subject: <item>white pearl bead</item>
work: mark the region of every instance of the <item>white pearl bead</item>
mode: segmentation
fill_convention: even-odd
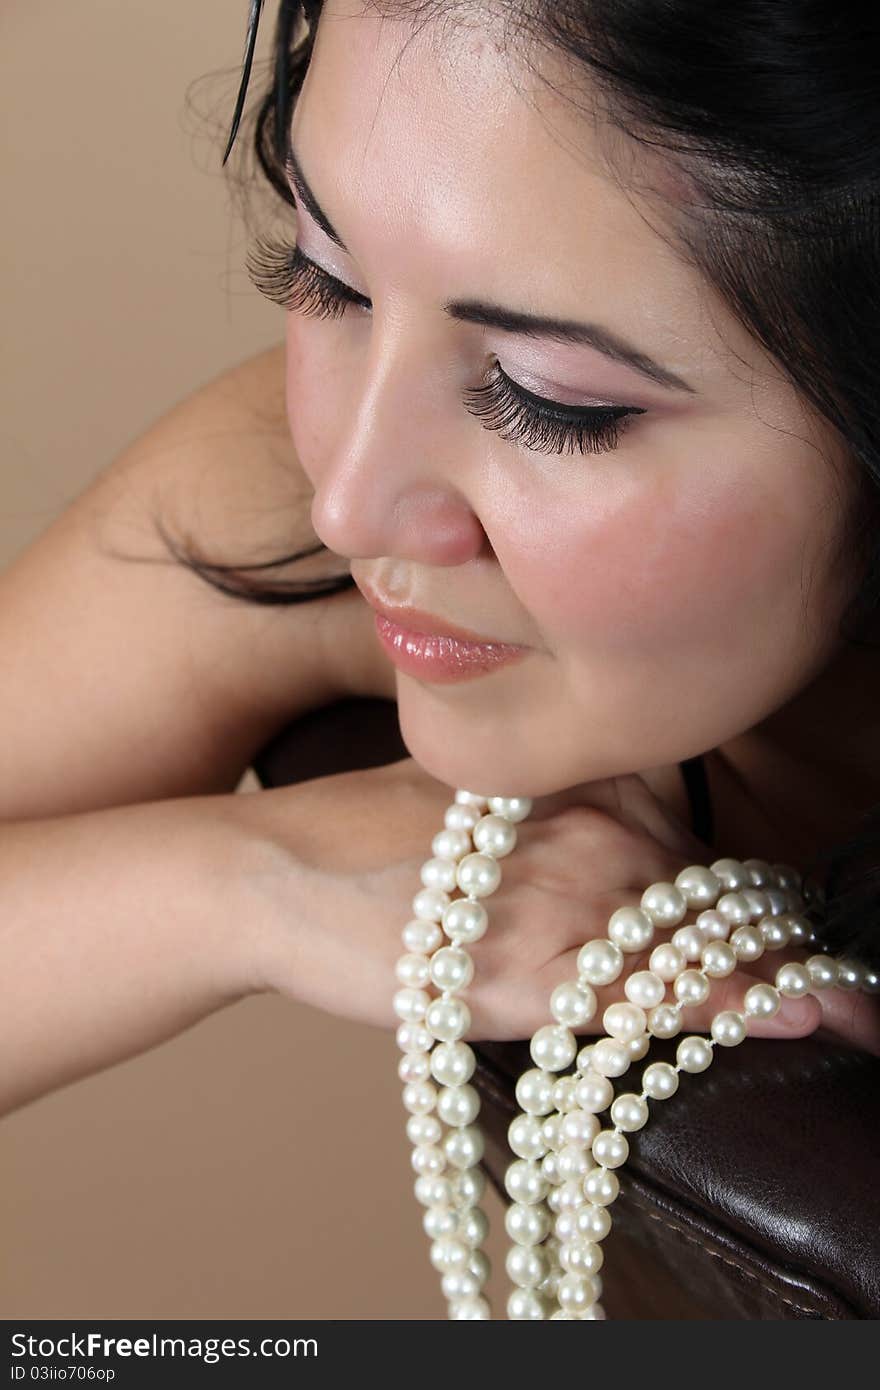
[[[515,1096],[520,1109],[530,1114],[545,1115],[549,1113],[552,1107],[553,1082],[544,1070],[536,1067],[527,1070],[520,1075],[516,1083]]]
[[[409,1022],[418,1021],[424,1017],[431,1002],[431,996],[424,990],[405,987],[396,991],[393,997],[393,1008],[396,1015],[404,1021]]]
[[[476,1166],[458,1171],[452,1179],[453,1195],[455,1203],[458,1207],[462,1208],[475,1206],[481,1201],[485,1191],[486,1179],[481,1169]]]
[[[430,1247],[430,1261],[441,1274],[451,1270],[459,1270],[465,1268],[468,1254],[468,1248],[463,1242],[453,1238],[446,1237],[434,1241]]]
[[[413,1145],[432,1144],[437,1144],[441,1141],[443,1132],[440,1122],[434,1114],[412,1114],[406,1122],[407,1137]]]
[[[403,1055],[400,1059],[398,1065],[398,1073],[399,1079],[405,1082],[410,1082],[428,1080],[431,1074],[430,1055],[426,1052],[410,1052]]]
[[[430,1063],[432,1076],[441,1084],[447,1086],[459,1086],[470,1080],[476,1066],[476,1056],[469,1044],[459,1041],[437,1043],[430,1053]]]
[[[715,902],[723,887],[722,883],[710,869],[701,865],[691,865],[681,870],[676,876],[674,884],[684,896],[688,907],[694,910],[707,907]]]
[[[584,1146],[590,1146],[600,1129],[599,1120],[595,1114],[581,1109],[577,1109],[565,1115],[560,1126],[560,1136],[564,1143],[578,1143]]]
[[[443,1293],[448,1299],[456,1301],[459,1305],[466,1300],[479,1298],[482,1285],[468,1268],[461,1270],[447,1271],[441,1275],[441,1288]]]
[[[718,899],[716,910],[729,921],[732,927],[750,924],[751,919],[751,908],[747,899],[740,892],[726,892]]]
[[[649,958],[649,970],[665,982],[671,982],[684,968],[687,962],[687,957],[670,942],[664,942],[655,947]]]
[[[514,1202],[530,1205],[543,1200],[548,1190],[548,1183],[539,1165],[531,1160],[514,1160],[508,1165],[505,1175],[505,1189]]]
[[[414,1185],[415,1199],[421,1204],[427,1206],[439,1206],[450,1205],[452,1200],[452,1189],[449,1179],[428,1174],[423,1174],[418,1177]]]
[[[761,983],[750,987],[745,993],[743,1011],[748,1016],[758,1018],[770,1018],[779,1010],[780,1002],[778,991],[769,984]]]
[[[613,1086],[606,1076],[590,1068],[577,1084],[575,1093],[578,1105],[586,1112],[595,1114],[604,1111],[610,1104],[613,1098]]]
[[[591,1275],[598,1273],[604,1261],[604,1253],[600,1244],[580,1237],[565,1243],[560,1250],[560,1266],[568,1273]]]
[[[778,861],[771,866],[780,889],[800,889],[802,880],[800,872],[795,867]]]
[[[790,927],[790,939],[792,943],[799,944],[806,943],[812,936],[812,925],[808,918],[797,912],[787,914]]]
[[[628,1049],[623,1043],[613,1038],[601,1038],[593,1045],[591,1057],[591,1065],[594,1070],[607,1077],[615,1077],[623,1075],[629,1067],[631,1059]]]
[[[760,930],[751,925],[745,925],[736,929],[731,935],[730,944],[738,961],[749,963],[758,959],[764,954],[765,946]]]
[[[464,951],[456,947],[442,947],[432,955],[429,966],[430,979],[439,990],[459,991],[467,987],[472,981],[474,974],[474,966],[471,957]]]
[[[862,980],[863,970],[859,964],[847,959],[840,959],[837,963],[837,986],[845,990],[851,990],[859,988]]]
[[[484,1136],[479,1127],[471,1125],[449,1131],[443,1142],[443,1148],[449,1163],[454,1167],[461,1169],[475,1167],[483,1156],[484,1150]]]
[[[744,867],[741,862],[734,858],[727,857],[716,860],[709,866],[712,872],[720,879],[726,890],[733,891],[752,886],[749,872]]]
[[[474,1298],[464,1298],[456,1300],[450,1307],[450,1320],[491,1320],[491,1312],[489,1302],[482,1295]]]
[[[688,903],[684,893],[671,882],[660,881],[647,888],[642,895],[640,902],[641,909],[654,925],[664,928],[676,927],[684,918],[688,909]]]
[[[434,1109],[438,1095],[437,1089],[431,1082],[413,1082],[404,1086],[402,1094],[403,1106],[413,1114],[426,1114]]]
[[[771,900],[768,893],[754,888],[747,888],[739,891],[749,910],[749,918],[751,922],[757,922],[766,915],[773,915],[771,911]],[[785,908],[785,900],[784,895],[781,899],[777,899],[779,906],[778,911]]]
[[[459,1214],[446,1206],[432,1207],[424,1213],[422,1221],[424,1232],[433,1240],[456,1235],[458,1231]]]
[[[517,843],[517,832],[515,827],[507,817],[490,814],[481,818],[472,832],[472,838],[475,849],[479,852],[497,859],[509,855]]]
[[[677,1035],[681,1029],[681,1021],[679,1009],[675,1006],[670,1004],[662,1004],[651,1010],[648,1016],[648,1029],[653,1036],[662,1039],[669,1039]]]
[[[524,1288],[534,1288],[547,1274],[547,1262],[544,1256],[531,1246],[519,1245],[514,1244],[507,1252],[505,1263],[507,1273],[512,1283]]]
[[[489,856],[475,852],[464,856],[459,862],[457,868],[457,883],[462,892],[478,898],[487,896],[495,892],[501,881],[501,869],[496,860]]]
[[[567,1028],[559,1024],[549,1024],[539,1029],[531,1039],[530,1048],[531,1057],[537,1066],[551,1072],[561,1071],[573,1061],[578,1047],[574,1034]]]
[[[412,900],[412,910],[415,917],[430,921],[440,921],[444,910],[450,901],[449,895],[444,891],[437,888],[423,888]]]
[[[629,1039],[626,1044],[629,1052],[631,1060],[639,1060],[644,1057],[648,1050],[650,1045],[650,1036],[646,1031],[634,1038]]]
[[[427,984],[430,978],[430,962],[425,955],[414,953],[407,953],[399,958],[395,967],[397,979],[404,985],[413,988],[420,988]]]
[[[440,890],[449,893],[455,888],[457,866],[455,860],[437,857],[429,858],[421,867],[420,872],[421,881],[425,887]]]
[[[744,868],[748,871],[752,884],[758,889],[775,884],[776,880],[775,874],[769,863],[759,858],[754,857],[742,861]]]
[[[777,918],[770,916],[766,916],[757,924],[766,948],[771,950],[780,949],[787,945],[790,939],[791,932],[789,924],[784,917]]]
[[[817,988],[830,988],[836,983],[837,969],[835,962],[827,956],[822,954],[816,954],[809,957],[805,964],[813,986]]]
[[[590,1277],[573,1274],[565,1274],[558,1284],[557,1296],[561,1309],[568,1311],[583,1311],[595,1304],[595,1291]]]
[[[488,807],[493,814],[502,816],[515,823],[522,821],[530,814],[533,803],[531,798],[525,797],[509,797],[493,796],[488,798]]]
[[[643,1010],[653,1008],[662,1001],[665,995],[665,984],[660,975],[651,970],[636,971],[628,977],[624,985],[624,993],[629,1001]],[[663,948],[657,947],[655,951]]]
[[[550,1000],[550,1010],[556,1021],[569,1028],[579,1027],[591,1020],[596,1012],[597,1002],[595,993],[590,985],[579,980],[563,982],[553,990]]]
[[[480,1108],[480,1097],[476,1089],[466,1082],[465,1085],[441,1088],[437,1104],[437,1110],[442,1119],[450,1126],[457,1127],[471,1124],[478,1115]]]
[[[438,947],[444,938],[440,927],[436,922],[413,918],[404,928],[402,934],[402,942],[409,952],[419,954],[428,955]]]
[[[587,1203],[584,1207],[578,1210],[575,1219],[576,1230],[579,1235],[585,1237],[594,1242],[599,1242],[607,1236],[611,1228],[611,1216],[604,1206],[591,1203]]]
[[[544,1139],[539,1119],[535,1115],[521,1114],[513,1119],[508,1128],[508,1145],[518,1157],[533,1161],[542,1158],[547,1151],[547,1145]]]
[[[640,1096],[634,1093],[624,1093],[617,1096],[610,1109],[610,1116],[615,1126],[626,1132],[631,1132],[642,1128],[648,1120],[648,1107],[646,1101]]]
[[[455,793],[455,802],[460,804],[473,805],[482,808],[487,804],[488,798],[486,795],[477,793],[466,789],[458,789]]]
[[[512,1291],[507,1300],[506,1309],[509,1320],[540,1320],[545,1318],[545,1313],[543,1300],[538,1294],[531,1290],[517,1288]]]
[[[712,940],[707,943],[703,950],[701,957],[701,964],[703,973],[711,978],[725,978],[735,971],[737,964],[737,958],[733,949],[728,943],[718,940]]]
[[[456,998],[442,998],[431,1001],[425,1015],[426,1025],[434,1037],[442,1041],[454,1041],[462,1037],[471,1026],[471,1017],[469,1008],[464,1000]]]
[[[710,983],[699,970],[688,969],[681,973],[677,978],[674,984],[674,991],[676,999],[684,1006],[692,1006],[701,1004],[708,998],[710,991]]]
[[[610,915],[607,931],[607,938],[625,953],[634,953],[646,949],[652,940],[654,933],[654,923],[652,917],[645,911],[638,907],[627,905],[619,908]]]
[[[796,998],[801,997],[811,989],[812,985],[810,974],[806,967],[796,962],[790,962],[781,966],[776,975],[775,980],[776,987],[783,996]]]
[[[694,924],[701,932],[705,940],[726,940],[730,931],[730,922],[715,909],[707,909],[697,916]]]
[[[482,938],[488,926],[488,913],[481,903],[465,898],[460,898],[452,901],[444,911],[441,918],[443,929],[448,937],[461,944],[471,944]]]
[[[489,1222],[485,1211],[479,1207],[473,1207],[461,1213],[459,1224],[459,1237],[472,1249],[479,1247],[485,1240],[489,1230]]]
[[[668,1063],[662,1062],[654,1062],[645,1069],[642,1078],[642,1090],[652,1099],[660,1100],[669,1098],[678,1090],[679,1082],[679,1077],[675,1068]]]
[[[629,1146],[628,1142],[623,1134],[614,1129],[608,1129],[600,1131],[593,1141],[591,1151],[596,1163],[610,1169],[619,1167],[625,1162],[629,1154]]]
[[[680,1069],[689,1073],[698,1073],[703,1071],[711,1064],[713,1053],[712,1045],[704,1038],[698,1035],[691,1035],[682,1039],[677,1046],[676,1055],[676,1062]]]
[[[448,807],[444,814],[444,824],[447,829],[458,831],[470,832],[482,816],[479,807],[463,803],[457,803]]]
[[[787,906],[788,894],[776,887],[772,887],[764,891],[763,895],[767,904],[767,911],[773,915],[780,915],[787,912]]]
[[[602,1167],[598,1167],[591,1170],[583,1179],[583,1191],[588,1200],[599,1206],[606,1207],[615,1201],[619,1193],[619,1180],[615,1172]]]
[[[412,1168],[419,1174],[428,1174],[436,1176],[442,1173],[446,1166],[446,1159],[443,1150],[439,1146],[422,1144],[414,1147],[410,1155]]]
[[[580,949],[577,959],[578,972],[589,985],[601,987],[613,982],[617,979],[622,971],[624,963],[623,954],[619,946],[603,938],[596,938],[586,942]]]
[[[577,1104],[574,1093],[577,1082],[577,1078],[571,1075],[556,1078],[553,1084],[553,1104],[556,1110],[563,1113],[575,1109]]]
[[[564,1117],[554,1111],[542,1120],[542,1131],[549,1147],[558,1150],[562,1145],[561,1125]]]
[[[700,959],[705,942],[701,931],[694,925],[678,927],[671,937],[671,945],[683,955],[686,961],[696,962]]]
[[[647,1022],[644,1010],[635,1004],[619,1002],[608,1006],[603,1015],[603,1026],[610,1037],[626,1042],[639,1037],[644,1033]]]
[[[507,1208],[505,1214],[505,1228],[509,1237],[519,1245],[536,1245],[544,1241],[550,1228],[550,1218],[545,1207],[538,1205],[529,1205],[513,1201]]]
[[[471,850],[472,846],[470,835],[463,829],[446,828],[435,835],[431,842],[432,855],[437,858],[447,860],[458,860]]]
[[[582,1177],[593,1165],[585,1147],[578,1143],[568,1143],[563,1145],[557,1156],[557,1170],[559,1178],[563,1182],[573,1178]]]
[[[711,1024],[711,1034],[716,1043],[722,1046],[736,1046],[745,1039],[747,1031],[744,1017],[736,1011],[723,1011],[716,1015]]]
[[[396,1039],[398,1047],[405,1052],[427,1052],[432,1048],[434,1041],[433,1036],[428,1030],[420,1019],[419,1021],[408,1021],[400,1024],[396,1032]]]

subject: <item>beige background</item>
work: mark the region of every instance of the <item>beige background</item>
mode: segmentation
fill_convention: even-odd
[[[265,996],[244,1001],[142,1056],[54,1093],[0,1120],[0,1318],[445,1318],[445,1309],[414,1196],[393,1033],[338,1021],[316,1010]],[[237,85],[247,0],[75,0],[5,0],[0,19],[0,185],[3,191],[2,471],[0,475],[0,565],[22,549],[121,448],[180,398],[230,365],[282,339],[283,313],[258,297],[242,271],[245,240],[219,166]],[[494,1314],[504,1316],[502,1204],[488,1194]],[[264,53],[277,10],[270,0],[262,21]],[[218,124],[213,142],[198,117],[213,112]],[[347,1148],[353,1119],[364,1143]],[[252,76],[251,91],[262,85],[263,65]]]

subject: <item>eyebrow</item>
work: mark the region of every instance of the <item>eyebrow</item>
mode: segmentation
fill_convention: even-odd
[[[551,341],[566,345],[589,346],[612,360],[623,363],[658,385],[696,394],[695,388],[682,378],[610,330],[598,324],[537,315],[509,309],[482,300],[455,300],[443,303],[444,312],[454,320],[495,328],[514,335]],[[323,233],[346,254],[351,253],[322,210],[307,181],[293,149],[289,147],[285,165],[285,170],[303,206]]]

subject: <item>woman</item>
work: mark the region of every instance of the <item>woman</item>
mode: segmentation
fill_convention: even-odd
[[[6,1069],[0,1112],[145,1048],[248,992],[276,989],[334,1012],[392,1027],[393,970],[419,871],[454,786],[536,798],[492,908],[502,928],[475,944],[471,1038],[523,1038],[547,1020],[550,990],[574,974],[577,948],[649,883],[726,854],[810,866],[836,848],[840,882],[826,881],[827,939],[870,968],[879,963],[871,912],[880,755],[874,717],[880,658],[870,639],[876,607],[877,417],[869,353],[877,317],[875,31],[827,21],[792,33],[800,6],[745,4],[731,17],[703,6],[602,3],[472,8],[331,1],[305,7],[312,27],[290,66],[301,9],[282,4],[276,45],[292,107],[264,105],[257,138],[265,169],[287,206],[287,240],[258,236],[249,261],[257,286],[288,308],[284,401],[295,458],[277,444],[276,354],[265,355],[171,414],[124,456],[3,576],[0,619],[19,737],[7,775],[0,854],[6,968],[22,986],[0,1026]],[[261,746],[292,718],[348,692],[395,697],[410,760],[246,798],[228,794]],[[261,580],[217,553],[205,511],[205,437],[251,435],[256,491],[308,552],[308,532],[352,569],[341,585]],[[880,1053],[877,998],[838,993],[792,1001],[750,1031],[793,1038],[819,1029]],[[715,822],[711,845],[691,834],[680,762],[704,755]],[[778,956],[735,972],[685,1017],[692,1031],[780,964]],[[493,650],[417,643],[375,620],[374,606],[424,630],[466,629]],[[40,650],[38,614],[50,605],[70,612],[69,651]],[[66,681],[63,717],[50,725],[48,666]],[[54,802],[32,770],[56,747]],[[214,523],[243,527],[215,495]]]

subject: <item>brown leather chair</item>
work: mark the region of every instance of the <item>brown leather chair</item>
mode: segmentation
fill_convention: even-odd
[[[685,1078],[676,1096],[653,1108],[649,1125],[631,1138],[631,1157],[620,1171],[621,1193],[613,1209],[614,1225],[606,1243],[602,1301],[611,1319],[872,1319],[880,1317],[880,1058],[810,1038],[796,1041],[748,1040],[734,1050],[720,1049],[708,1074]],[[253,766],[263,786],[276,787],[344,771],[387,764],[409,756],[400,736],[396,703],[385,699],[345,699],[294,722],[261,751]],[[506,1203],[503,1173],[513,1156],[507,1145],[507,1126],[516,1113],[515,1079],[531,1063],[527,1041],[474,1044],[486,1149],[482,1167]],[[697,835],[707,840],[705,790],[698,778],[687,777]],[[653,1045],[651,1056],[672,1058],[675,1042]]]

